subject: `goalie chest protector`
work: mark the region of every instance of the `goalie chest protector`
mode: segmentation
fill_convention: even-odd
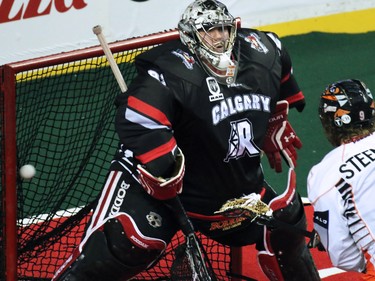
[[[178,145],[186,157],[186,171],[184,179],[184,190],[181,197],[188,211],[210,214],[219,209],[222,204],[229,199],[258,191],[263,183],[263,177],[260,165],[260,154],[266,129],[271,112],[279,97],[282,64],[279,50],[274,42],[265,34],[248,29],[239,31],[233,54],[239,58],[239,67],[237,79],[231,86],[219,84],[215,78],[209,76],[200,65],[195,56],[178,40],[168,42],[154,48],[138,56],[136,60],[138,71],[147,75],[147,71],[153,70],[164,76],[166,86],[175,106],[172,123],[173,133]],[[158,94],[155,88],[149,91],[155,99]],[[236,137],[244,132],[246,127],[246,136]],[[199,210],[202,205],[206,206],[206,211]]]

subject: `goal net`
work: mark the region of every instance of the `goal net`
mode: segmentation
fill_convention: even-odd
[[[12,281],[17,280],[49,280],[79,243],[96,200],[103,186],[108,168],[117,146],[117,136],[113,127],[114,115],[114,99],[121,91],[99,46],[2,66],[0,70],[1,91],[0,100],[1,113],[0,120],[1,189],[0,242],[0,280]],[[139,53],[169,40],[179,39],[177,31],[173,30],[111,43],[110,47],[127,83],[131,82],[135,75],[134,59]],[[236,272],[240,274],[240,264],[233,262],[233,256],[240,252],[215,242],[200,235],[219,280],[235,280],[230,277],[234,267]],[[156,266],[138,276],[136,280],[170,280],[170,268],[175,254],[174,249],[183,241],[180,232],[172,241],[163,257]],[[18,174],[19,167],[29,163],[36,167],[37,173],[31,180],[23,180]]]

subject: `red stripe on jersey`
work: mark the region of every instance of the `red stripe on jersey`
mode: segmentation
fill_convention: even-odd
[[[290,79],[291,75],[291,73],[288,73],[287,75],[282,78],[281,83],[282,84],[286,82],[286,81]]]
[[[136,156],[137,159],[143,164],[145,164],[151,161],[168,153],[174,149],[176,145],[176,142],[174,138],[172,137],[168,142],[162,145],[143,154]]]
[[[171,124],[165,114],[156,108],[132,96],[130,96],[128,100],[128,106],[136,110],[144,115],[149,117],[157,121],[161,124],[171,127]]]
[[[285,100],[287,100],[289,104],[289,105],[293,105],[292,104],[304,99],[304,96],[301,90],[300,92],[299,92],[296,94],[292,96],[285,98]]]
[[[226,217],[228,216],[218,215],[214,215],[210,216],[196,213],[192,212],[187,212],[187,213],[189,217],[201,220],[210,221],[221,221],[230,220],[231,218]]]

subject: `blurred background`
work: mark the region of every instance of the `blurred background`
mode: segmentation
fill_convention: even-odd
[[[60,1],[44,0],[40,1],[4,0],[0,2],[0,39],[2,43],[0,55],[0,65],[8,63],[82,48],[97,45],[97,40],[92,31],[93,26],[100,24],[109,42],[152,33],[175,28],[180,17],[186,7],[193,0],[143,0],[139,1],[125,0],[74,0]],[[250,27],[272,27],[280,36],[301,34],[313,31],[336,32],[361,32],[375,29],[375,19],[374,14],[375,0],[286,0],[282,1],[262,0],[222,0],[234,17],[241,17],[243,26]],[[346,13],[361,11],[354,21]],[[324,16],[333,16],[332,20]]]

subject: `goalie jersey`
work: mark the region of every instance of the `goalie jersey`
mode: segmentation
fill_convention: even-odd
[[[261,163],[262,148],[269,118],[279,100],[287,100],[291,107],[296,107],[300,112],[304,105],[304,97],[293,75],[290,57],[275,34],[262,32],[251,29],[239,29],[233,54],[238,63],[235,80],[229,85],[220,84],[206,73],[194,55],[178,40],[165,43],[138,56],[135,61],[138,74],[129,86],[127,93],[118,95],[117,101],[116,130],[120,138],[121,148],[125,155],[132,155],[127,159],[131,166],[128,170],[133,171],[136,164],[141,163],[162,171],[169,161],[168,155],[178,146],[185,155],[186,167],[181,198],[187,211],[208,215],[219,209],[223,203],[230,199],[254,192],[260,192],[264,181]]]

